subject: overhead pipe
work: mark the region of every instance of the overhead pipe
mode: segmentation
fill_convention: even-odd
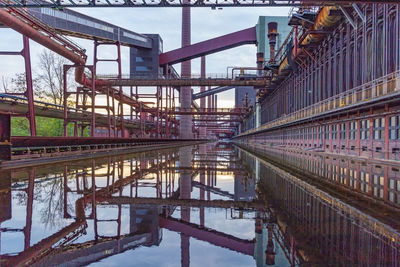
[[[323,30],[323,29],[331,27],[337,23],[341,18],[341,16],[336,14],[340,10],[336,7],[332,6],[326,6],[321,8],[318,14],[314,24],[313,29],[315,31]],[[309,33],[306,37],[302,42],[301,45],[304,46],[308,45],[313,42],[318,42],[323,38],[323,34],[317,33]]]
[[[5,9],[0,9],[0,22],[12,29],[40,44],[72,62],[76,65],[75,70],[75,81],[80,84],[87,87],[92,87],[92,80],[85,75],[86,56],[83,52],[81,55],[69,49],[55,40],[39,32],[40,31],[22,20],[11,14]],[[140,102],[137,101],[124,95],[120,96],[119,91],[113,88],[112,89],[116,91],[115,97],[117,100],[132,106],[139,107]],[[112,85],[111,81],[100,79],[94,79],[96,90],[106,92],[107,88],[111,87]],[[12,10],[12,12],[20,16],[25,20],[29,20],[29,14],[24,14],[17,10]],[[151,113],[151,107],[144,107]]]
[[[341,18],[343,16],[337,15],[338,8],[333,6],[325,6],[320,9],[312,29],[316,31],[331,27],[335,25]],[[301,43],[301,46],[306,46],[313,42],[318,42],[322,39],[324,35],[319,33],[308,33],[304,39]],[[280,63],[278,75],[285,75],[285,71],[289,70],[290,66],[288,58],[289,55],[287,55]],[[303,49],[296,46],[291,50],[292,58],[294,58],[301,54]]]
[[[85,76],[84,71],[84,66],[86,63],[86,57],[83,57],[66,48],[66,47],[58,43],[54,40],[43,35],[37,30],[21,20],[7,12],[6,9],[0,9],[0,21],[12,29],[16,31],[42,45],[77,65],[75,72],[75,81],[87,87],[91,87],[92,83],[91,79]],[[95,80],[95,86],[108,86],[111,84],[105,80]]]
[[[342,17],[340,13],[338,8],[334,6],[325,6],[320,9],[316,19],[312,28],[314,32],[308,33],[305,37],[301,43],[301,47],[298,47],[297,34],[297,27],[295,30],[296,38],[294,47],[290,49],[284,58],[280,61],[277,74],[273,76],[271,82],[275,84],[282,80],[283,78],[287,76],[291,68],[291,62],[300,55],[307,51],[303,47],[313,43],[319,42],[325,35],[317,32],[333,26],[339,22]],[[273,33],[273,29],[271,24],[271,29],[269,28],[269,32]]]

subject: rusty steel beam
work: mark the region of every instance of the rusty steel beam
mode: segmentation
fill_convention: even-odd
[[[245,114],[242,112],[222,112],[224,111],[218,112],[210,112],[192,111],[172,111],[168,113],[170,114],[181,115],[208,115],[225,116],[231,115],[234,116],[240,116]]]
[[[187,199],[172,199],[150,198],[135,198],[120,196],[122,197],[106,197],[101,201],[110,204],[120,205],[127,204],[133,204],[137,205],[144,204],[152,205],[171,206],[179,206],[202,207],[228,208],[254,209],[261,209],[265,207],[265,203],[255,201],[251,202],[243,201],[221,200],[209,200]]]
[[[290,7],[317,6],[330,5],[330,6],[356,3],[361,4],[365,3],[370,4],[398,4],[398,0],[276,0],[272,1],[258,0],[251,1],[239,0],[216,1],[200,0],[188,2],[180,1],[159,0],[153,1],[148,0],[144,1],[125,1],[121,0],[109,1],[106,0],[94,1],[70,0],[68,1],[5,1],[0,5],[3,7],[24,8],[22,7],[42,7],[57,8],[70,7],[81,8],[116,7],[128,7],[132,8],[151,7],[155,8],[176,7],[206,7],[210,8],[229,7]]]
[[[194,141],[196,140],[170,139],[161,139],[163,138],[155,139],[145,138],[141,139],[127,138],[114,138],[92,137],[30,137],[12,136],[11,141],[12,147],[37,147],[60,146],[87,145],[111,144],[115,144],[132,143],[139,145],[145,145],[157,143],[169,143],[173,142],[178,143],[184,141]]]
[[[202,118],[193,118],[193,121],[202,122],[211,122],[209,121],[216,122],[240,122],[243,120],[239,119],[235,118],[236,119],[226,118],[219,118],[212,120],[214,119]]]
[[[214,79],[210,78],[192,78],[170,79],[118,79],[107,79],[111,86],[169,86],[173,87],[192,86],[245,86],[264,87],[268,84],[267,80],[263,79],[244,79],[242,80],[238,79],[218,78]]]

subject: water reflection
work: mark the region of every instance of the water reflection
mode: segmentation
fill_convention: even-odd
[[[298,266],[306,263],[317,264],[329,262],[335,265],[395,266],[399,264],[398,232],[394,229],[331,196],[325,195],[297,179],[289,179],[286,175],[253,156],[228,144],[218,143],[131,155],[119,156],[14,170],[2,170],[0,182],[0,262],[2,266],[28,265],[33,266],[80,266],[84,265],[109,266],[125,265],[136,266],[264,266],[268,265],[285,266]]]

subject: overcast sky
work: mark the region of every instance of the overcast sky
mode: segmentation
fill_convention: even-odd
[[[157,33],[162,37],[164,44],[164,52],[181,47],[181,8],[80,8],[76,11],[107,21],[121,27],[140,33]],[[192,43],[198,42],[254,26],[257,22],[259,16],[288,16],[289,8],[225,8],[221,10],[212,10],[208,8],[191,8]],[[207,56],[207,65],[206,72],[212,74],[224,74],[228,66],[255,66],[256,56],[256,47],[251,44]],[[19,51],[22,47],[22,39],[20,34],[8,29],[0,29],[1,36],[0,49],[4,51]],[[2,76],[11,76],[16,73],[24,71],[22,57],[10,56],[1,56],[0,72]],[[234,97],[233,90],[219,94],[218,103],[220,107],[233,106]],[[31,49],[33,69],[37,71],[38,54],[45,48],[31,41]],[[74,38],[74,41],[87,50],[89,64],[92,64],[93,42]],[[128,48],[123,48],[123,73],[129,73],[129,65]],[[192,73],[196,74],[200,73],[200,59],[192,60]],[[98,72],[110,74],[115,73],[114,68],[104,66],[98,68]],[[114,51],[109,49],[100,52],[108,57],[113,55]],[[175,67],[179,72],[180,68],[178,63]]]

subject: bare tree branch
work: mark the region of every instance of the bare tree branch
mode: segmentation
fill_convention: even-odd
[[[44,88],[43,89],[46,96],[51,99],[54,104],[62,105],[64,97],[63,94],[63,87],[64,83],[63,76],[63,66],[69,62],[66,59],[52,52],[44,49],[40,56],[39,66],[40,72],[39,77]],[[75,82],[67,81],[68,85],[71,86]]]
[[[5,93],[9,93],[9,88],[10,90],[9,83],[9,78],[4,76],[2,76],[2,91]]]

